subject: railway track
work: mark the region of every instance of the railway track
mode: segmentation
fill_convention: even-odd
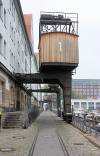
[[[35,136],[33,140],[33,142],[29,151],[29,152],[28,156],[33,156],[34,151],[37,140],[39,134],[39,130],[38,128]]]
[[[60,135],[58,131],[56,129],[56,133],[60,144],[63,152],[64,154],[64,156],[70,156],[64,142]]]
[[[64,142],[59,133],[58,130],[55,130],[55,134],[57,137],[62,150],[63,154],[62,156],[70,156]],[[28,156],[34,156],[34,152],[36,144],[38,139],[39,133],[39,129],[38,129],[35,136],[32,144],[29,152]],[[44,144],[44,146],[45,146],[45,145]]]
[[[78,131],[68,124],[64,123],[61,119],[56,117],[55,115],[50,112],[44,112],[38,119],[36,123],[38,130],[35,136],[31,147],[28,156],[59,156],[68,156],[72,155],[74,156],[81,155],[79,156],[88,155],[92,155],[99,156],[100,154],[100,150],[92,144],[85,138],[84,138],[82,134]],[[75,134],[75,135],[72,134],[76,133]]]

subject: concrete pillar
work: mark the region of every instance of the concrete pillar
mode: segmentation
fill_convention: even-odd
[[[69,123],[70,121],[72,116],[71,111],[71,93],[72,79],[72,72],[70,71],[71,72],[63,73],[63,79],[62,84],[63,82],[63,92],[64,106],[64,110],[63,114],[64,120],[68,121]]]

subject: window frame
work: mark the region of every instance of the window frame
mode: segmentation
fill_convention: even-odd
[[[5,7],[4,10],[4,25],[6,29],[7,23],[7,16],[6,18],[7,14]]]

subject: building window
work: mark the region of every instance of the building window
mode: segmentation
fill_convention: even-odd
[[[12,0],[10,0],[10,11],[12,8]]]
[[[6,10],[4,8],[4,25],[6,28]]]
[[[21,30],[20,26],[20,22],[18,18],[18,32],[20,35],[20,28]]]
[[[20,54],[20,45],[18,40],[18,51],[17,49],[19,56]]]
[[[100,111],[100,102],[96,102],[96,109],[99,109]]]
[[[79,109],[79,102],[74,102],[74,109]]]
[[[13,28],[11,24],[11,21],[10,24],[10,37],[13,42],[14,35],[14,31]]]
[[[2,54],[2,35],[0,33],[0,54]]]
[[[14,4],[12,0],[12,2],[12,17],[13,15]]]
[[[3,14],[3,5],[2,0],[0,0],[0,16],[2,20]]]
[[[15,30],[14,32],[14,46],[15,44]]]
[[[27,62],[25,58],[25,72],[27,72]]]
[[[94,102],[90,102],[88,103],[89,105],[89,110],[94,110]]]
[[[4,55],[6,58],[6,41],[4,39]]]
[[[15,16],[16,11],[14,6],[14,20],[15,22],[15,18],[16,14]]]
[[[15,56],[13,54],[13,68],[15,72]]]
[[[22,61],[24,64],[24,53],[22,49]]]
[[[11,67],[15,70],[15,57],[12,51],[10,49],[10,63]]]
[[[85,102],[81,102],[81,108],[85,110],[87,109],[87,103]]]
[[[20,65],[18,61],[17,63],[17,73],[21,72],[20,71]]]
[[[13,27],[11,27],[11,32],[12,33],[11,36],[12,34],[11,38],[13,42],[14,30],[13,32]]]
[[[10,49],[10,64],[12,67],[13,62],[12,64],[13,60],[13,54]]]
[[[13,68],[13,53],[11,51],[11,65]]]
[[[11,37],[11,21],[10,23],[10,39]]]
[[[27,45],[25,43],[25,54],[27,57]]]

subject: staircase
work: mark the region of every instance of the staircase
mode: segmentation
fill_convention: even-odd
[[[19,111],[17,112],[8,112],[2,116],[2,128],[27,128],[29,125],[28,117],[27,113]]]

